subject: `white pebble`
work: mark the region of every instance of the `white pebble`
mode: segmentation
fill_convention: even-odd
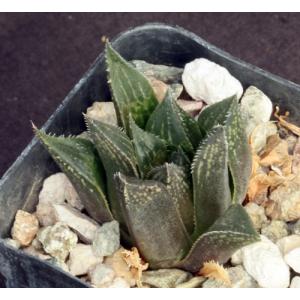
[[[185,65],[184,71],[182,77],[183,84],[188,94],[195,100],[201,100],[205,101],[209,105],[218,102],[227,98],[236,95],[239,99],[243,92],[243,88],[240,82],[234,77],[229,73],[227,69],[215,63],[204,58],[199,58]]]
[[[284,288],[289,286],[290,276],[290,272],[288,267],[283,259],[279,249],[276,245],[266,238],[261,235],[261,241],[249,245],[242,248],[242,254],[243,264],[246,270],[258,283],[260,287],[271,288]]]
[[[284,257],[285,262],[292,268],[295,272],[300,273],[300,248],[296,248],[287,253]]]
[[[261,123],[268,122],[270,119],[273,109],[273,105],[270,99],[260,90],[254,86],[250,86],[245,92],[241,100],[241,110],[245,117],[247,121],[246,131],[249,136],[255,127]]]
[[[290,288],[300,288],[300,276],[297,276],[293,278],[290,285]]]

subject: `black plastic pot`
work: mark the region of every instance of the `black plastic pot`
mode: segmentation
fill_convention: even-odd
[[[231,74],[239,79],[246,89],[249,85],[254,85],[265,92],[272,100],[282,108],[290,111],[292,121],[299,124],[300,120],[297,120],[300,110],[300,86],[271,74],[237,59],[208,43],[196,35],[181,28],[160,24],[146,24],[146,25],[129,30],[119,35],[112,43],[114,48],[118,51],[127,59],[141,59],[153,63],[170,65],[182,67],[186,63],[198,57],[205,57],[227,68]],[[71,275],[52,265],[6,245],[3,239],[9,236],[13,220],[17,210],[22,209],[28,211],[33,211],[37,203],[38,193],[45,178],[52,173],[58,170],[56,166],[48,154],[36,139],[33,139],[13,165],[4,175],[0,182],[0,238],[0,282],[8,287],[87,287],[87,285]],[[93,65],[72,90],[43,127],[46,131],[58,134],[79,134],[84,128],[82,114],[95,100],[104,99],[109,99],[109,93],[107,85],[103,52],[96,60]]]

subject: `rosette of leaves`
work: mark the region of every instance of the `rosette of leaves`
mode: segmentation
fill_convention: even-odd
[[[35,129],[36,134],[65,174],[69,177],[79,194],[89,214],[96,220],[101,223],[116,219],[120,223],[123,242],[137,247],[152,269],[177,267],[193,272],[197,272],[205,261],[214,260],[224,264],[235,250],[259,239],[247,214],[241,204],[245,196],[251,169],[251,157],[238,102],[235,96],[207,107],[200,115],[197,121],[182,110],[177,104],[171,93],[167,93],[164,100],[159,104],[147,79],[107,44],[106,49],[106,59],[108,71],[108,80],[116,110],[119,127],[85,117],[90,140],[77,137],[56,137]]]

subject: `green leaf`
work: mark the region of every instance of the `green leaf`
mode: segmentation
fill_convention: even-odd
[[[228,147],[229,167],[234,187],[233,191],[233,195],[232,199],[233,203],[241,203],[244,201],[249,183],[252,167],[252,157],[250,147],[248,143],[247,135],[245,129],[245,121],[242,117],[239,105],[237,101],[234,101],[230,114],[226,123],[226,134],[228,142]]]
[[[225,125],[232,106],[235,101],[237,101],[236,96],[232,96],[214,104],[207,106],[200,114],[198,118],[198,122],[199,126],[203,132],[207,133],[214,127],[218,125]]]
[[[198,119],[199,127],[207,133],[216,125],[220,124],[226,127],[226,136],[228,144],[228,155],[229,157],[228,162],[231,175],[233,182],[233,194],[232,201],[235,203],[242,203],[246,195],[247,188],[249,183],[249,179],[251,174],[252,158],[245,129],[245,121],[242,116],[236,95],[222,101],[207,107],[200,115]]]
[[[129,132],[129,115],[130,113],[139,127],[144,128],[147,120],[157,105],[158,102],[151,86],[147,79],[129,63],[125,60],[113,49],[108,42],[106,45],[106,60],[108,68],[109,77],[109,81],[116,110],[118,119],[121,126],[125,128],[127,133]]]
[[[132,143],[133,143],[138,164],[142,177],[145,177],[150,170],[157,166],[161,165],[166,161],[167,157],[167,146],[165,141],[154,135],[150,133],[143,130],[137,126],[130,115],[130,129],[132,137]]]
[[[169,163],[173,163],[181,167],[185,170],[186,174],[190,175],[190,168],[191,162],[189,158],[182,149],[181,147],[175,148],[177,147],[171,146],[173,147],[169,147],[169,154],[168,161]]]
[[[141,180],[134,178],[127,177],[119,173],[115,177],[119,193],[123,211],[126,218],[127,225],[130,233],[135,243],[141,254],[150,265],[151,268],[166,268],[171,267],[177,262],[183,258],[190,246],[190,241],[184,227],[178,214],[177,209],[166,188],[162,183],[150,180]]]
[[[106,172],[107,180],[108,196],[112,212],[115,217],[120,223],[123,228],[125,222],[121,212],[120,205],[116,192],[115,184],[113,178],[116,172],[121,172],[125,174],[138,177],[139,175],[136,166],[136,160],[132,143],[125,133],[121,129],[116,126],[95,120],[86,116],[85,118],[89,134],[93,140]]]
[[[230,205],[231,201],[231,195],[229,183],[227,160],[228,155],[227,146],[224,129],[221,125],[211,131],[211,132],[200,145],[194,158],[192,166],[193,190],[195,221],[195,230],[194,235],[197,236],[207,230],[215,221],[219,217],[223,214]]]
[[[205,261],[206,262],[212,260],[216,261],[222,264],[227,262],[234,252],[242,247],[260,240],[259,236],[253,227],[253,225],[247,213],[240,204],[233,204],[225,213],[222,217],[221,217],[211,226],[207,232],[202,235],[196,240],[189,253],[177,266],[191,272],[195,272],[199,271]]]
[[[150,179],[164,183],[172,199],[175,204],[179,214],[188,232],[192,234],[194,227],[193,206],[191,190],[191,187],[184,169],[174,164],[169,164],[167,163],[162,166],[158,167],[154,169],[150,172]]]
[[[192,155],[194,150],[193,145],[190,140],[190,138],[186,128],[182,114],[177,104],[172,98],[170,91],[168,91],[164,100],[157,106],[155,110],[151,115],[147,123],[146,127],[146,131],[150,132],[158,136],[167,141],[169,145],[180,147],[188,154]]]
[[[92,218],[101,223],[113,220],[105,194],[104,182],[103,177],[104,171],[101,162],[98,157],[97,152],[92,143],[85,139],[70,137],[59,137],[48,135],[34,127],[35,134],[46,148],[52,157],[73,184],[81,199],[85,208]]]

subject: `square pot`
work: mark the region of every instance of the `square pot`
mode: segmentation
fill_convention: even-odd
[[[300,86],[241,61],[233,57],[227,53],[213,46],[194,34],[183,29],[162,24],[155,23],[145,25],[126,31],[113,40],[112,45],[120,54],[128,60],[137,59],[145,60],[150,63],[170,65],[180,67],[196,58],[205,57],[227,68],[231,74],[240,80],[244,88],[254,85],[268,95],[276,105],[291,112],[291,121],[300,124],[300,119],[296,120],[300,112]],[[17,210],[34,211],[38,199],[38,195],[44,179],[51,174],[59,170],[43,146],[34,138],[10,168],[4,175],[0,182],[0,282],[8,287],[89,287],[85,283],[56,267],[39,259],[7,245],[2,239],[9,237],[12,224]],[[106,81],[106,70],[103,52],[96,60],[93,65],[75,86],[42,128],[48,132],[58,134],[78,134],[85,129],[82,114],[95,100],[110,99],[109,90]]]

